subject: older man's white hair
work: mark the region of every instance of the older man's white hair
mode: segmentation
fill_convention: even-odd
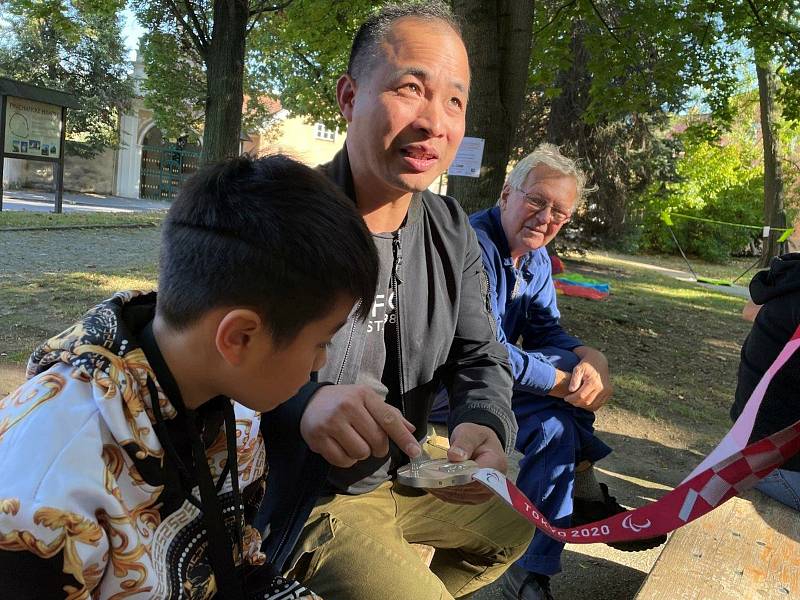
[[[577,165],[576,161],[563,155],[555,144],[542,143],[532,152],[518,162],[507,177],[506,183],[513,188],[522,190],[529,173],[539,165],[544,165],[558,172],[575,179],[577,187],[577,193],[576,208],[587,195],[597,188],[586,188],[587,174]]]

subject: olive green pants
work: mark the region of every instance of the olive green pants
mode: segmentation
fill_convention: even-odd
[[[373,491],[359,496],[339,495],[322,498],[311,514],[291,559],[289,575],[301,581],[325,600],[435,600],[466,596],[497,579],[526,549],[533,537],[533,527],[496,498],[479,505],[457,505],[444,502],[426,493],[390,482],[386,482]],[[429,569],[412,547],[413,543],[426,544],[437,548]]]

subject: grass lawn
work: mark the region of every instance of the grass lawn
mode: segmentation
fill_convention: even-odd
[[[0,359],[23,365],[33,348],[48,337],[65,329],[96,303],[112,295],[115,291],[129,289],[151,289],[155,288],[156,272],[155,266],[151,269],[112,273],[101,273],[77,271],[65,274],[57,273],[44,274],[31,280],[4,283],[0,288],[0,352],[6,355]]]
[[[610,282],[612,291],[609,301],[599,302],[561,296],[559,301],[565,326],[588,343],[606,352],[612,366],[615,385],[614,405],[657,423],[670,423],[686,430],[701,428],[711,441],[728,428],[727,412],[735,384],[739,347],[750,326],[739,317],[744,300],[677,279],[658,268],[681,268],[680,257],[638,257],[591,251],[584,255],[564,256],[567,269]],[[90,306],[120,289],[150,289],[155,287],[157,270],[154,260],[135,262],[141,251],[131,250],[131,267],[119,260],[111,267],[85,268],[87,259],[36,272],[19,272],[0,276],[0,363],[22,365],[35,344],[67,327]],[[70,223],[133,219],[142,222],[162,218],[157,215],[60,215],[4,213],[2,219],[12,218],[18,223],[61,221]],[[721,278],[743,271],[746,260],[723,266],[698,263],[698,268]],[[112,248],[102,250],[102,244],[111,234],[71,232],[97,252],[120,252]],[[157,236],[157,230],[130,231],[130,236]],[[57,244],[68,245],[75,242],[58,241],[70,231],[50,234]],[[17,232],[15,236],[43,236],[36,232]],[[15,245],[26,246],[26,238],[15,238]],[[154,237],[146,239],[150,247],[156,242]]]
[[[133,225],[142,226],[154,226],[160,224],[166,212],[153,212],[123,213],[119,212],[75,213],[63,213],[59,214],[40,212],[12,211],[2,211],[0,215],[0,231],[18,228],[34,228],[49,229],[67,227],[129,226]]]
[[[677,267],[672,260],[644,257],[648,264],[639,264],[641,257],[592,252],[582,256],[564,257],[566,270],[578,272],[611,283],[611,298],[603,303],[559,296],[563,324],[590,345],[596,346],[608,355],[615,383],[614,405],[647,418],[654,423],[668,423],[686,431],[703,432],[696,442],[701,451],[722,435],[730,426],[728,412],[735,387],[740,347],[751,325],[739,316],[746,300],[674,278],[648,266]],[[721,278],[745,269],[736,263],[726,266],[698,264]]]

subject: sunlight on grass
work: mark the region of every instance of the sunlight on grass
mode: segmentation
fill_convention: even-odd
[[[17,280],[6,282],[0,289],[0,360],[24,364],[31,350],[47,338],[66,328],[94,305],[121,290],[153,290],[156,284],[156,269],[152,268],[116,273],[102,273],[82,271],[44,274],[26,281]]]
[[[673,270],[689,272],[687,265],[680,256],[664,255],[639,255],[635,256],[623,255],[611,252],[588,251],[585,256],[591,261],[600,264],[623,266],[629,269],[658,271]],[[731,280],[739,276],[755,263],[756,257],[732,257],[724,264],[711,263],[691,258],[690,259],[693,268],[698,275],[718,279]],[[756,270],[752,269],[738,281],[739,285],[747,285]]]
[[[633,293],[638,294],[646,293],[651,296],[655,296],[671,303],[673,309],[680,307],[687,309],[714,313],[727,316],[739,315],[745,303],[743,298],[698,290],[683,288],[670,287],[661,285],[654,285],[650,283],[628,283],[625,287]]]
[[[157,226],[163,221],[167,211],[161,211],[141,213],[65,213],[59,214],[39,212],[11,211],[2,211],[0,215],[0,230],[18,228],[39,228],[44,229],[62,227],[89,226],[118,226],[122,225]]]
[[[155,289],[156,285],[156,280],[155,275],[151,276],[126,274],[121,275],[107,274],[92,272],[75,272],[67,275],[67,279],[77,283],[91,286],[94,291],[105,293],[110,296],[116,291],[125,290],[138,290],[149,291]]]

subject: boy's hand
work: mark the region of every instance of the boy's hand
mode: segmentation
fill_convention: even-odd
[[[450,462],[459,462],[469,459],[475,460],[480,467],[487,467],[495,469],[505,474],[507,469],[507,459],[503,448],[494,430],[488,427],[471,423],[460,423],[453,431],[450,437],[450,446],[447,457]],[[487,501],[493,497],[493,493],[480,483],[473,482],[465,485],[445,488],[427,489],[429,493],[444,501],[455,504],[479,504]]]
[[[379,457],[386,456],[389,451],[389,439],[393,440],[409,457],[416,457],[422,452],[419,444],[412,434],[414,426],[404,418],[398,409],[385,403],[383,399],[366,385],[329,385],[321,388],[312,397],[301,419],[300,433],[312,451],[322,455],[331,465],[346,468],[371,456]]]

